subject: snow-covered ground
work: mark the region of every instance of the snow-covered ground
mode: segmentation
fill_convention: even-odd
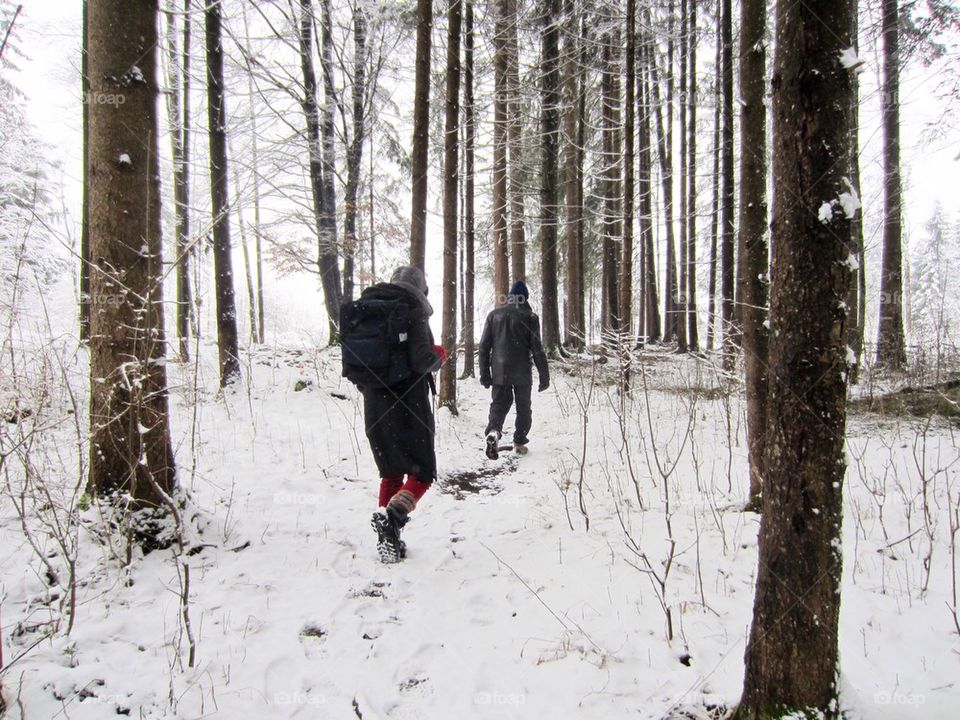
[[[50,506],[27,519],[35,542],[60,577],[54,585],[23,534],[8,489],[0,505],[0,570],[5,661],[24,653],[2,677],[11,718],[107,718],[119,713],[141,718],[621,718],[706,717],[706,707],[735,704],[740,690],[756,560],[757,515],[741,512],[746,490],[743,408],[739,397],[716,392],[716,372],[705,362],[650,352],[634,372],[632,395],[623,405],[605,367],[584,362],[554,371],[552,388],[534,398],[534,427],[529,455],[488,461],[481,451],[488,396],[473,379],[461,384],[460,416],[438,413],[439,483],[422,501],[405,533],[410,557],[398,566],[380,565],[369,520],[376,499],[377,475],[364,435],[358,394],[340,377],[337,351],[322,349],[261,349],[247,356],[242,387],[223,398],[215,393],[214,347],[204,344],[199,365],[171,366],[173,431],[182,486],[190,491],[191,551],[179,561],[190,568],[189,615],[197,653],[190,669],[180,601],[182,570],[170,549],[135,558],[127,570],[95,534],[96,509],[84,509],[77,565],[77,612],[69,636],[59,607],[68,590],[62,553],[38,525]],[[850,428],[850,466],[845,494],[843,600],[840,633],[844,702],[854,719],[955,719],[960,711],[960,641],[949,606],[953,605],[949,515],[958,511],[958,451],[953,430],[937,422],[854,418]],[[74,486],[77,470],[68,401],[53,391],[42,418],[62,421],[35,449],[38,472],[48,484]],[[63,346],[67,374],[82,390],[85,359]],[[6,479],[17,497],[18,468],[8,461]],[[44,640],[52,620],[60,620],[59,632]]]

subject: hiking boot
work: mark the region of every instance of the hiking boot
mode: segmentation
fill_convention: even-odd
[[[485,454],[489,459],[494,460],[498,459],[499,455],[499,447],[500,433],[495,430],[491,430],[486,436]]]
[[[514,442],[514,450],[517,454],[522,455],[526,455],[528,451],[527,444],[525,443],[518,443]]]
[[[406,556],[406,545],[400,538],[400,533],[403,523],[391,513],[380,508],[372,514],[371,525],[378,535],[377,550],[381,563],[390,564],[397,563]]]

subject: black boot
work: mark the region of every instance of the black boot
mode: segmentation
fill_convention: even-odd
[[[499,441],[502,434],[496,430],[490,430],[486,435],[486,440],[485,453],[488,458],[492,460],[498,459],[499,455]]]
[[[394,512],[392,508],[374,511],[370,524],[377,533],[378,538],[377,549],[381,562],[388,564],[396,563],[406,557],[406,545],[400,538],[400,532],[406,520]]]

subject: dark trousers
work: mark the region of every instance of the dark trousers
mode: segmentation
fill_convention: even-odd
[[[531,395],[532,385],[492,385],[492,397],[486,434],[493,430],[502,431],[504,421],[515,399],[516,403],[516,419],[513,440],[514,444],[528,444],[528,434],[532,425]]]

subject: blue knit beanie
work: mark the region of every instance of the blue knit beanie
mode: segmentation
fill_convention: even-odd
[[[529,297],[529,291],[526,285],[523,281],[516,281],[512,286],[509,294],[521,298],[522,296],[522,302],[528,301]]]

